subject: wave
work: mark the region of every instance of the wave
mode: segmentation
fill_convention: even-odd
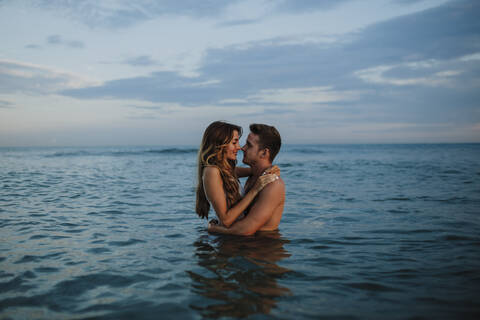
[[[159,153],[163,154],[167,153],[174,154],[196,153],[198,152],[198,149],[190,148],[186,149],[176,148],[166,148],[168,149],[154,150],[150,150],[145,152],[148,153]]]
[[[128,150],[85,150],[63,151],[59,151],[43,155],[47,158],[79,157],[90,156],[113,156],[117,157],[128,156],[156,155],[162,155],[189,154],[193,154],[198,152],[198,149],[190,148],[166,148],[162,149],[150,149]]]
[[[56,152],[52,154],[48,154],[44,156],[47,158],[66,157],[85,156],[91,155],[92,154],[91,152],[83,151],[72,151],[70,152],[63,151],[59,152]]]
[[[305,154],[322,154],[326,152],[317,148],[313,148],[310,146],[307,147],[292,148],[287,151],[289,152]]]

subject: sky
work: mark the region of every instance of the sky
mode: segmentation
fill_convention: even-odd
[[[204,130],[211,121],[224,120],[242,126],[247,133],[250,122],[272,124],[280,131],[284,143],[433,143],[480,142],[480,1],[446,0],[174,0],[99,1],[41,0],[0,0],[0,146],[198,145]]]

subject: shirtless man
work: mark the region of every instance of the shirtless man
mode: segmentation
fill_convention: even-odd
[[[258,231],[271,231],[277,229],[281,219],[284,207],[285,197],[285,185],[282,179],[279,178],[275,181],[270,183],[261,190],[247,210],[247,214],[245,218],[237,221],[228,228],[210,222],[208,226],[208,231],[211,232],[240,235],[251,235]],[[279,133],[274,127],[262,124],[251,124],[250,131],[245,146],[241,149],[244,153],[243,162],[251,167],[252,174],[248,179],[245,186],[245,192],[249,191],[256,181],[266,170],[270,168],[275,157],[280,149],[281,143],[281,139]]]

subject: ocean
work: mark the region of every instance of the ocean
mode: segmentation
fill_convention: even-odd
[[[393,145],[285,145],[276,160],[287,188],[285,209],[279,231],[262,233],[249,237],[215,235],[206,232],[206,221],[198,218],[194,210],[196,175],[196,146],[138,147],[0,148],[0,319],[201,319],[238,318],[261,319],[480,319],[480,144],[397,144]]]

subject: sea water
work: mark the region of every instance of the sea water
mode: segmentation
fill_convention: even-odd
[[[192,319],[210,318],[349,319],[427,319],[480,318],[480,144],[417,145],[286,145],[276,160],[286,185],[286,205],[279,231],[244,237],[207,234],[205,220],[199,219],[194,211],[196,172],[196,147],[14,148],[0,148],[0,319]]]

